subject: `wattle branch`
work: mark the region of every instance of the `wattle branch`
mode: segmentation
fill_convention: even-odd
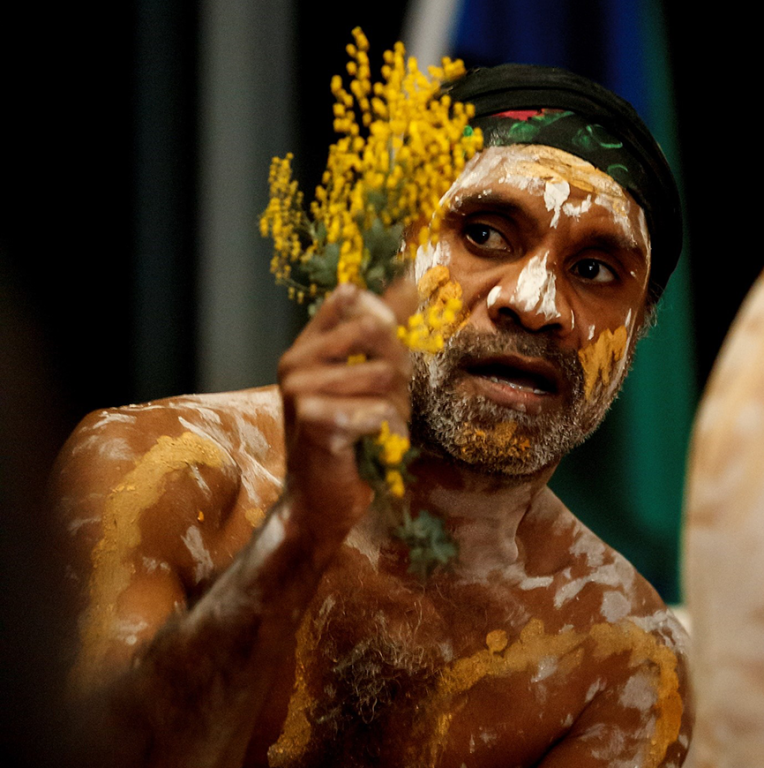
[[[379,294],[414,258],[419,247],[436,244],[442,215],[441,201],[468,161],[482,146],[482,135],[467,124],[474,110],[441,94],[441,84],[464,74],[463,62],[444,59],[441,67],[429,68],[429,77],[420,72],[415,58],[406,59],[402,43],[385,52],[381,81],[371,83],[367,39],[358,27],[353,31],[354,43],[347,46],[349,85],[339,75],[332,78],[334,129],[341,137],[330,146],[327,166],[307,214],[297,182],[292,178],[291,155],[273,160],[270,173],[270,202],[260,221],[261,232],[275,241],[271,270],[298,303],[307,302],[312,312],[339,283],[350,282]],[[391,434],[386,424],[378,438],[361,441],[358,453],[361,473],[375,488],[378,503],[403,497],[407,466],[414,456],[406,437]],[[422,512],[413,519],[405,508],[395,533],[409,545],[412,569],[424,574],[454,556],[456,550],[439,519]],[[456,298],[443,305],[425,307],[398,330],[400,340],[411,349],[433,354],[443,347],[443,331],[455,323],[462,304]],[[357,355],[348,362],[360,362]]]

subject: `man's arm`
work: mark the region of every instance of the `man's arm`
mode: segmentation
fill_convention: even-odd
[[[690,743],[694,718],[694,708],[690,691],[687,660],[685,652],[672,641],[674,632],[684,633],[675,620],[671,618],[666,621],[675,627],[668,635],[663,632],[643,633],[639,642],[630,643],[630,650],[623,652],[618,630],[611,627],[600,640],[609,639],[614,656],[600,660],[597,679],[602,689],[594,695],[567,735],[541,761],[538,768],[609,768],[615,765],[628,765],[637,768],[677,768],[684,763]]]
[[[284,403],[287,471],[284,492],[260,528],[208,590],[204,588],[205,555],[211,562],[226,547],[225,527],[243,492],[242,468],[217,440],[189,430],[162,434],[162,413],[156,414],[153,437],[144,441],[136,458],[76,466],[86,437],[81,429],[65,449],[61,474],[65,479],[61,495],[83,532],[71,561],[84,595],[81,650],[76,673],[81,700],[96,703],[86,727],[102,735],[100,746],[124,765],[240,766],[274,683],[284,681],[296,630],[322,576],[350,529],[365,514],[372,493],[357,475],[354,445],[361,436],[377,432],[384,421],[403,434],[408,416],[408,356],[395,337],[395,326],[414,309],[412,291],[398,287],[383,300],[345,285],[326,301],[281,362],[280,381]],[[217,536],[190,538],[194,521],[217,521]],[[114,449],[130,447],[118,418],[106,442]],[[350,367],[345,363],[349,355],[365,354],[367,361]],[[195,545],[200,556],[188,562]]]

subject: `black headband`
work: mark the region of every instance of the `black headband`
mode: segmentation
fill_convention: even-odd
[[[565,150],[590,162],[628,190],[643,209],[651,239],[652,262],[650,280],[653,295],[659,297],[676,265],[682,248],[682,225],[680,201],[675,179],[660,147],[631,105],[605,88],[585,78],[561,69],[534,65],[507,64],[496,67],[474,70],[443,88],[454,100],[474,104],[475,116],[471,123],[483,131],[485,145],[542,144]],[[503,113],[529,110],[528,116],[504,116]]]

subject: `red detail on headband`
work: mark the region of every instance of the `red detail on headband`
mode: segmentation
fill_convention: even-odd
[[[506,111],[494,114],[493,117],[506,117],[521,121],[526,121],[533,117],[538,116],[543,114],[543,110],[537,109],[533,110],[514,110]]]

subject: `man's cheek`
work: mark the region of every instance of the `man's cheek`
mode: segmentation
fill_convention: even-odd
[[[445,341],[465,326],[469,318],[469,311],[462,305],[463,292],[460,283],[452,278],[450,270],[445,264],[436,264],[425,271],[417,281],[420,311],[424,313],[432,310],[436,316],[444,318],[444,324],[440,330]],[[447,311],[450,306],[454,311]]]
[[[448,266],[451,261],[451,249],[448,239],[443,237],[435,244],[430,242],[425,245],[418,248],[414,264],[415,280],[419,283],[427,272],[433,268],[441,265]]]
[[[620,380],[620,373],[616,371],[616,367],[622,360],[625,364],[625,357],[630,335],[625,324],[612,331],[607,328],[599,334],[594,341],[579,351],[578,356],[584,375],[584,396],[588,400],[593,396],[599,385],[607,387],[613,382]]]

